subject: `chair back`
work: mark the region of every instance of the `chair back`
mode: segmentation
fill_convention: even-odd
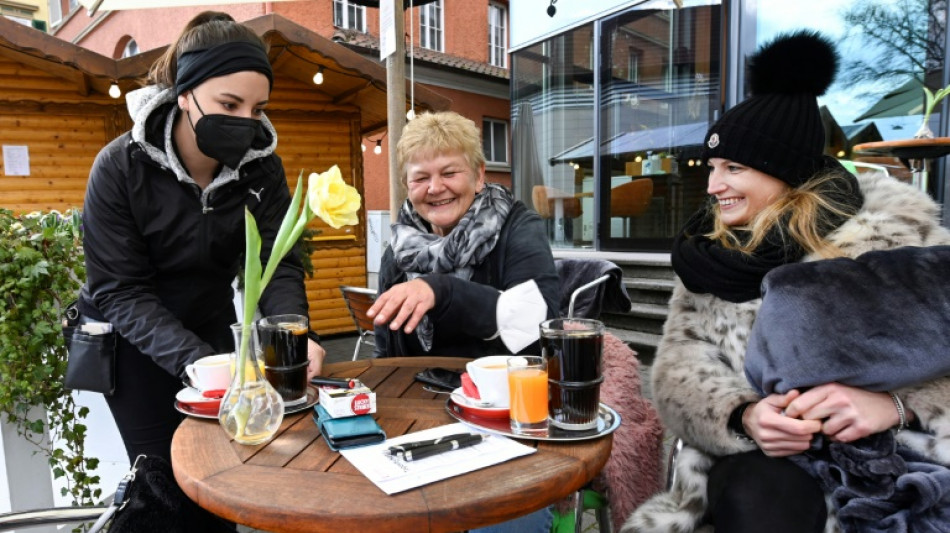
[[[377,296],[377,290],[361,287],[347,286],[341,285],[340,289],[350,314],[361,336],[365,333],[373,334],[374,328],[373,320],[367,316],[367,312],[374,302]]]
[[[546,219],[553,218],[556,210],[555,203],[557,200],[562,202],[564,217],[569,218],[576,218],[582,215],[582,206],[580,200],[572,195],[566,193],[555,188],[542,185],[535,185],[532,190],[532,202],[535,210],[541,217]]]
[[[634,217],[642,215],[650,207],[654,188],[653,180],[649,178],[640,178],[613,188],[611,191],[610,206],[611,217]]]
[[[555,261],[560,283],[559,296],[559,314],[564,317],[597,319],[603,310],[615,312],[627,312],[632,305],[623,282],[622,270],[613,262],[597,259],[560,258]]]

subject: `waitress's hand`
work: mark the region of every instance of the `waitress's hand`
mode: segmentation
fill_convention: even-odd
[[[308,339],[308,355],[309,363],[307,371],[307,377],[308,381],[313,377],[321,375],[322,367],[323,362],[326,356],[326,351],[321,346],[311,339]]]
[[[395,285],[378,297],[372,307],[368,310],[367,315],[374,320],[374,324],[378,325],[389,324],[389,328],[395,331],[404,325],[404,332],[408,334],[414,330],[425,314],[435,306],[435,293],[425,280],[417,279]]]
[[[821,431],[833,441],[850,442],[889,429],[899,423],[899,416],[892,398],[885,392],[873,392],[837,383],[829,383],[812,388],[790,403],[786,411],[786,415],[809,420],[822,421]]]
[[[784,414],[788,404],[800,395],[796,389],[784,394],[772,394],[746,409],[743,415],[743,425],[748,435],[754,439],[761,450],[770,457],[782,457],[801,453],[808,449],[814,434],[821,430],[821,422],[814,420],[801,420]]]

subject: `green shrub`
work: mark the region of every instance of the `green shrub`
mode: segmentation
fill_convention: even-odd
[[[76,505],[93,505],[101,495],[98,476],[88,474],[98,466],[98,459],[85,455],[86,426],[82,422],[88,414],[88,408],[77,406],[71,394],[62,386],[67,362],[67,352],[61,332],[61,310],[76,296],[85,274],[81,241],[81,214],[78,210],[20,215],[0,208],[0,370],[0,412],[17,427],[18,433],[38,448],[38,452],[47,456],[54,478],[67,478],[62,496],[70,496]],[[29,411],[32,407],[44,408],[48,416],[48,424],[31,417]],[[43,438],[46,431],[50,439]]]

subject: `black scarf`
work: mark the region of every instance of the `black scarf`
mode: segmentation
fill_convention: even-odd
[[[787,221],[774,225],[757,248],[750,254],[727,248],[705,236],[712,231],[715,218],[715,204],[713,199],[691,217],[674,240],[671,256],[672,267],[687,289],[695,293],[710,293],[722,299],[736,303],[744,302],[761,297],[761,282],[765,275],[776,267],[801,260],[806,252],[799,243],[795,242],[788,236]],[[822,212],[818,219],[828,221],[819,227],[819,233],[824,237],[853,216],[863,204],[863,197],[855,177],[832,158],[826,158],[825,171],[833,172],[841,179],[828,180],[819,192],[847,215],[840,215],[830,212]],[[748,242],[752,232],[742,230],[734,230],[741,242]]]

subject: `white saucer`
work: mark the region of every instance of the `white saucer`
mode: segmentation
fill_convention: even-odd
[[[186,387],[178,392],[175,399],[184,404],[194,405],[198,405],[212,403],[220,403],[221,398],[209,398],[202,395],[202,392],[197,389],[190,387]]]
[[[485,406],[478,403],[479,401],[465,395],[465,391],[460,387],[452,391],[452,401],[461,406],[473,409],[477,409],[483,411],[500,411],[508,412],[508,406],[501,407],[494,405]]]

